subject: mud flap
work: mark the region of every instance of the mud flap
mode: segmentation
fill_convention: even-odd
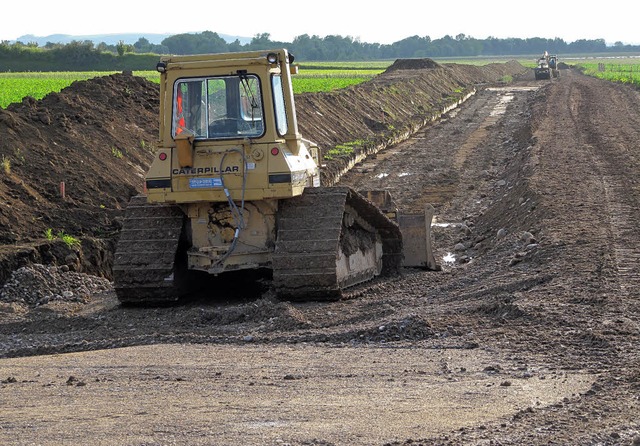
[[[389,191],[385,190],[371,190],[369,191],[358,191],[381,210],[386,216],[395,221],[398,225],[402,234],[403,244],[404,267],[417,267],[435,271],[441,271],[441,266],[436,263],[432,248],[431,237],[431,225],[435,209],[429,204],[426,205],[423,213],[410,214],[399,211]]]

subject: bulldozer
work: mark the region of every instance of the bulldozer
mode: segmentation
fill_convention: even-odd
[[[550,79],[559,77],[558,62],[558,55],[550,55],[546,50],[538,60],[537,58],[536,66],[534,70],[535,79],[538,80]]]
[[[406,215],[399,211],[387,191],[356,191],[347,186],[321,185],[322,154],[319,146],[299,134],[291,77],[299,71],[293,56],[285,49],[264,51],[161,57],[156,67],[160,75],[159,139],[156,152],[144,179],[144,191],[131,198],[126,208],[114,259],[113,275],[116,294],[122,304],[158,304],[176,301],[188,294],[202,281],[203,274],[223,277],[227,273],[258,270],[270,271],[272,287],[279,298],[289,300],[338,300],[350,288],[377,277],[398,274],[404,266],[438,270],[431,248],[430,229],[434,209],[428,206],[423,213]]]

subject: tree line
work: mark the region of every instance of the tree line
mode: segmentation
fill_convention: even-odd
[[[285,47],[299,60],[314,61],[352,61],[385,60],[401,58],[426,58],[502,56],[519,56],[540,54],[546,51],[553,54],[579,54],[640,51],[640,45],[627,45],[617,42],[612,46],[607,46],[604,39],[578,40],[569,43],[559,38],[494,38],[478,39],[462,34],[433,39],[428,36],[412,36],[390,44],[366,43],[348,36],[330,35],[325,37],[302,35],[295,37],[292,42],[273,41],[268,33],[255,35],[250,42],[244,44],[237,40],[228,43],[215,32],[207,31],[200,33],[177,34],[166,38],[159,44],[153,44],[143,37],[131,45],[122,41],[115,45],[108,45],[103,42],[97,45],[90,41],[74,41],[67,44],[49,43],[42,47],[30,42],[0,42],[0,71],[60,71],[143,70],[153,69],[160,54],[179,55],[261,50]]]

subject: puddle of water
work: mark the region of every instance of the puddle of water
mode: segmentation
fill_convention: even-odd
[[[489,87],[485,90],[489,91],[508,92],[534,91],[540,88],[541,85],[537,85],[533,86],[517,86],[495,87]]]
[[[504,114],[506,111],[507,105],[514,99],[514,95],[511,93],[507,93],[500,98],[499,102],[492,111],[491,110],[490,116],[496,116]]]

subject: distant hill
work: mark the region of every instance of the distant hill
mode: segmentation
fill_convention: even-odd
[[[120,40],[128,44],[134,44],[142,37],[146,38],[151,44],[160,44],[164,39],[175,34],[133,33],[122,33],[119,34],[74,35],[60,34],[54,34],[46,36],[37,36],[29,34],[18,37],[16,40],[26,44],[34,41],[39,46],[45,46],[48,42],[66,44],[72,41],[84,41],[88,40],[93,41],[95,45],[103,42],[110,45],[116,45]],[[252,38],[248,37],[234,36],[223,34],[217,34],[228,43],[234,42],[237,38],[243,44],[249,43]]]

